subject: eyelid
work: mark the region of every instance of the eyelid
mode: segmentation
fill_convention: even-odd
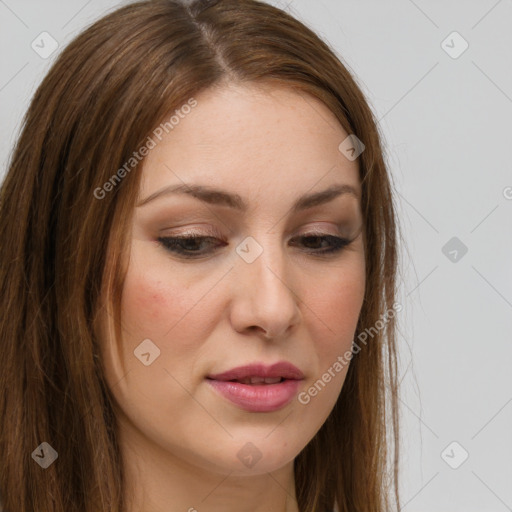
[[[360,229],[354,230],[351,223],[343,222],[336,222],[318,221],[314,224],[304,226],[297,230],[294,230],[291,239],[297,236],[312,235],[324,236],[327,235],[351,239],[357,236],[353,233],[359,233]],[[167,228],[160,231],[158,236],[165,237],[185,237],[189,236],[196,237],[210,237],[222,239],[231,236],[234,232],[222,233],[220,229],[211,224],[200,224],[190,226],[178,227],[171,231]]]
[[[225,237],[216,229],[206,231],[191,229],[190,228],[183,231],[179,231],[170,233],[163,233],[159,236],[163,238],[168,237],[174,237],[178,238],[185,237],[200,237],[209,238],[209,237],[222,239]],[[346,236],[339,230],[333,233],[329,230],[317,227],[312,227],[303,230],[295,234],[291,238],[307,236],[329,236],[350,238]]]
[[[319,236],[326,235],[351,239],[353,238],[352,235],[354,233],[354,229],[351,223],[321,222],[326,226],[320,226],[317,224],[311,226],[305,227],[298,232],[297,236],[302,236],[312,234],[318,234]]]
[[[327,227],[321,227],[317,225],[315,225],[303,228],[300,232],[310,233],[314,233],[318,232],[320,234],[332,234],[337,236],[342,234],[341,229],[339,225],[334,225],[335,229],[335,234],[331,233],[332,228],[332,224],[331,223],[331,228]]]
[[[183,237],[187,236],[208,237],[213,237],[222,238],[223,234],[215,227],[209,226],[208,228],[204,228],[200,229],[192,227],[187,227],[182,231],[177,230],[170,233],[165,230],[162,230],[159,235],[163,237],[167,236],[170,237]]]

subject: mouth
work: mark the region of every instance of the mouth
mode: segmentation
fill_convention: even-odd
[[[264,383],[274,384],[282,380],[299,380],[304,378],[302,371],[294,365],[285,361],[281,361],[270,366],[260,363],[256,363],[237,367],[221,373],[210,375],[207,378],[219,381],[236,381],[250,384],[255,383],[259,384]]]
[[[276,384],[284,381],[285,379],[282,377],[269,377],[267,378],[259,376],[250,376],[252,377],[247,377],[239,379],[232,379],[226,382],[237,382],[241,384],[252,385],[262,385]],[[213,379],[216,380],[218,379]]]
[[[207,376],[206,380],[216,392],[239,408],[252,412],[270,412],[278,410],[286,406],[297,393],[300,383],[304,378],[303,372],[289,362],[280,362],[268,367],[262,364],[253,364],[235,368],[222,373]]]

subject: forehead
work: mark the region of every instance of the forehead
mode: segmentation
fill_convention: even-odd
[[[228,188],[244,196],[279,193],[288,194],[296,190],[324,189],[334,183],[345,183],[360,191],[357,161],[350,161],[339,151],[338,146],[348,135],[334,115],[322,102],[311,96],[290,88],[267,85],[230,85],[209,89],[196,96],[194,108],[184,110],[158,139],[154,138],[156,144],[144,161],[139,198],[144,198],[165,186],[197,183]]]

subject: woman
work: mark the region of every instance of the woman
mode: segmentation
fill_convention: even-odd
[[[78,36],[61,54],[33,98],[0,195],[1,265],[3,363],[0,440],[4,463],[0,473],[2,504],[7,511],[264,511],[384,511],[398,506],[398,425],[395,339],[396,236],[392,192],[373,115],[354,79],[325,43],[286,12],[254,0],[193,1],[153,0],[130,4],[104,17]]]

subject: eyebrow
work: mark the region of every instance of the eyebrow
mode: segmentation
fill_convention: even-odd
[[[226,206],[242,212],[247,212],[248,206],[240,195],[205,185],[187,185],[183,184],[168,186],[155,192],[137,204],[137,208],[143,206],[161,197],[176,194],[186,194],[198,199],[208,204]],[[359,195],[355,188],[347,184],[335,184],[322,191],[312,193],[303,195],[296,200],[291,209],[294,214],[329,202],[341,195],[348,194],[353,196],[359,200]]]

